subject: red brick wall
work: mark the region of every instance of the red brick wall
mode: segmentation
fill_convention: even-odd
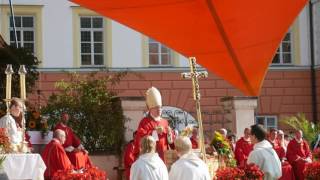
[[[306,70],[293,70],[282,71],[270,70],[267,74],[263,84],[259,100],[257,112],[260,115],[276,115],[280,118],[284,116],[302,112],[306,114],[308,118],[312,119],[311,88],[310,71]],[[187,111],[195,111],[194,101],[192,95],[192,85],[191,80],[183,80],[180,76],[180,72],[142,72],[144,73],[132,74],[127,75],[116,88],[120,96],[144,96],[145,90],[151,86],[159,88],[162,94],[164,105],[177,107]],[[213,74],[209,74],[208,78],[200,81],[201,97],[201,107],[203,112],[216,112],[222,109],[221,106],[220,98],[224,96],[243,96],[241,92],[233,88],[230,84]],[[54,91],[54,83],[62,79],[69,80],[67,73],[49,72],[46,73],[42,73],[37,87],[40,87],[41,93],[40,99],[35,93],[29,95],[29,100],[36,103],[40,100],[42,104],[46,103],[47,97]],[[209,131],[213,129],[220,128],[221,123],[216,123],[223,120],[223,117],[220,113],[212,115],[203,115],[205,131]],[[320,88],[318,88],[318,94],[320,94]],[[320,76],[320,71],[317,72]],[[99,75],[103,75],[101,72]],[[318,84],[320,85],[319,79]],[[320,103],[318,107],[320,108]]]

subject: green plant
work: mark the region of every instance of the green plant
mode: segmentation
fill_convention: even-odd
[[[280,122],[290,126],[291,127],[296,130],[300,130],[303,132],[303,136],[308,143],[310,144],[314,141],[316,140],[317,136],[320,132],[320,125],[319,123],[315,124],[307,119],[303,113],[299,113],[295,116],[286,117],[280,120]]]
[[[81,76],[78,74],[72,74],[69,82],[61,81],[56,83],[56,88],[61,92],[58,94],[54,94],[50,96],[47,106],[42,109],[42,114],[48,117],[48,125],[51,129],[59,120],[60,114],[64,111],[70,114],[70,119],[69,124],[81,140],[86,149],[92,152],[104,152],[117,153],[121,152],[120,149],[123,142],[124,126],[125,119],[123,115],[120,98],[117,95],[113,90],[114,85],[118,83],[122,77],[126,75],[126,73],[115,73],[115,74],[97,77],[96,74],[91,74],[87,76]]]
[[[3,164],[6,158],[6,156],[5,155],[1,155],[0,158],[0,168],[3,168]]]

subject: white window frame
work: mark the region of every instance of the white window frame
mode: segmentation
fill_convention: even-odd
[[[149,59],[149,67],[171,67],[173,66],[172,61],[173,61],[172,57],[173,55],[171,49],[157,41],[150,38],[148,40],[148,45],[149,49],[148,47]],[[150,64],[150,55],[157,55],[158,57],[158,64]],[[158,49],[157,53],[151,53],[150,50],[150,44],[158,44]],[[162,64],[162,55],[163,55],[166,54],[168,55],[168,59],[169,63],[167,64]],[[166,48],[167,49],[167,53],[162,53],[162,48]]]
[[[263,123],[264,128],[269,130],[271,128],[278,129],[278,120],[277,116],[273,115],[257,115],[259,116],[255,116],[255,123],[258,124],[258,118],[264,118],[264,125]],[[274,125],[272,126],[268,126],[268,120],[269,118],[273,118],[274,120]]]
[[[20,36],[19,38],[17,37],[18,41],[18,47],[24,47],[24,43],[33,43],[33,52],[31,53],[35,54],[36,50],[36,46],[35,41],[36,43],[35,24],[35,20],[36,20],[35,16],[29,15],[15,15],[15,18],[18,17],[21,19],[21,27],[17,27],[16,25],[17,36],[18,34],[18,32],[20,32]],[[22,27],[23,21],[22,22],[23,17],[32,17],[33,19],[33,23],[32,27]],[[33,33],[33,41],[24,41],[24,31],[32,31]],[[10,44],[14,44],[14,47],[16,47],[15,43],[15,39],[11,39],[11,31],[14,32],[14,28],[10,26],[11,24],[11,16],[9,16],[9,34]],[[19,40],[20,37],[20,41]]]
[[[289,41],[282,40],[279,46],[275,55],[272,60],[272,65],[292,65],[294,60],[292,59],[294,58],[293,53],[293,42],[292,44],[293,37],[293,33],[290,29],[286,34],[285,36],[287,36],[288,32],[289,34],[289,39],[290,37]],[[283,43],[285,43],[283,42],[291,44],[290,45],[290,50],[292,50],[288,53],[289,52],[283,52]],[[283,55],[285,54],[290,54],[290,61],[291,59],[290,63],[284,63]],[[274,63],[273,61],[276,55],[277,53],[279,58],[279,63]]]
[[[102,16],[81,16],[79,17],[80,23],[80,39],[79,37],[80,42],[80,66],[83,67],[104,67],[105,65],[104,59],[105,54],[104,49],[105,44],[104,40],[104,36],[106,36],[105,32],[104,34],[104,29],[105,25],[104,20]],[[101,18],[102,22],[102,28],[96,28],[90,27],[92,28],[82,28],[81,25],[81,18],[90,18],[91,20],[91,27],[92,25],[92,19],[95,18]],[[102,34],[102,42],[98,42],[101,43],[102,43],[102,53],[95,53],[94,50],[94,42],[95,44],[94,37],[94,32],[101,32]],[[82,65],[82,55],[87,55],[90,54],[91,56],[91,65]],[[84,31],[90,32],[90,42],[82,41],[81,40],[81,32]],[[82,53],[81,50],[82,52],[81,44],[84,43],[90,43],[90,53]],[[95,65],[94,62],[94,55],[102,55],[102,64],[100,65]]]

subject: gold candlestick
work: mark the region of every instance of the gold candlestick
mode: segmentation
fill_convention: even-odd
[[[11,64],[8,64],[6,70],[5,69],[6,79],[6,100],[5,98],[7,109],[7,113],[9,113],[9,109],[11,97],[11,87],[12,79],[12,75],[14,72]]]
[[[25,116],[24,112],[25,110],[26,92],[26,83],[25,79],[27,71],[26,70],[24,65],[20,65],[19,71],[18,72],[20,76],[20,98],[22,99],[23,103],[23,109],[21,113],[22,113],[22,142],[19,150],[21,153],[25,153],[30,152],[30,149],[28,148],[28,144],[25,140],[25,129],[26,131],[25,122]]]
[[[24,65],[20,65],[19,71],[20,79],[20,97],[24,102],[26,99],[26,86],[25,77],[27,76],[25,76],[27,72]]]

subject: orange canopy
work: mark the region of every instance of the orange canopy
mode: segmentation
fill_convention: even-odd
[[[198,63],[227,81],[239,89],[245,94],[255,96],[259,95],[262,83],[270,63],[279,44],[290,26],[298,14],[305,5],[308,0],[71,0],[74,2],[86,8],[90,9],[121,23],[157,40],[187,57],[196,57]]]

